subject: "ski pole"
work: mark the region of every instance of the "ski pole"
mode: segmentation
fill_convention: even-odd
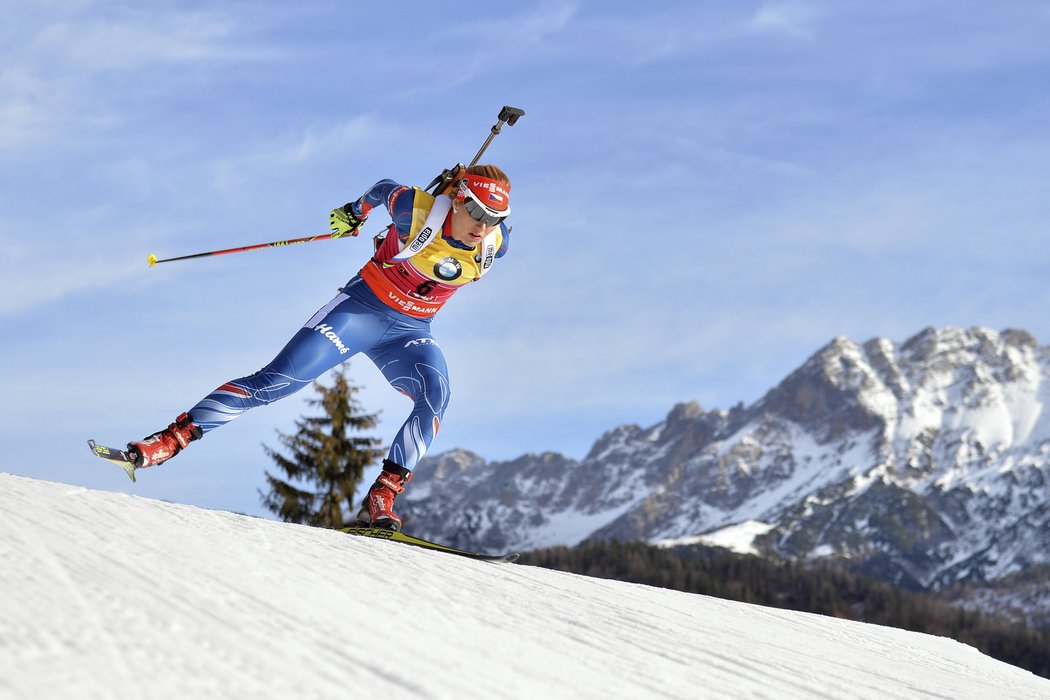
[[[342,237],[335,233],[323,234],[281,241],[277,241],[193,254],[165,259],[159,259],[153,254],[147,255],[147,263],[151,267],[161,263],[250,251],[272,247],[282,247],[295,244],[311,242]],[[489,135],[470,164],[472,166],[476,164],[495,136],[499,134],[504,123],[512,127],[519,118],[524,115],[524,110],[504,105],[499,114],[497,123],[491,128]],[[441,185],[436,193],[443,192],[463,166],[458,164],[451,169],[446,169],[425,189],[428,191],[436,186]]]
[[[147,262],[150,267],[160,263],[212,256],[249,251],[270,247],[281,247],[301,243],[307,243],[319,240],[334,238],[334,233],[324,234],[281,241],[277,241],[240,247],[232,248],[163,259],[159,259],[153,254],[147,255]]]

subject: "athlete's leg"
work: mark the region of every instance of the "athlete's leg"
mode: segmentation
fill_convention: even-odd
[[[429,448],[437,434],[450,398],[450,385],[445,359],[439,346],[427,329],[422,328],[410,334],[403,334],[395,341],[389,341],[368,354],[393,387],[413,400],[413,410],[393,441],[387,459],[411,471]]]
[[[254,374],[224,383],[188,411],[193,421],[205,433],[236,418],[249,409],[268,404],[295,393],[327,371],[359,352],[374,345],[391,325],[390,319],[372,312],[342,292],[314,315],[295,335],[270,363]]]

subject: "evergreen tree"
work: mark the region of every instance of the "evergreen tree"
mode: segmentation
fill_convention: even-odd
[[[307,400],[310,405],[321,409],[322,415],[302,418],[296,421],[297,432],[289,436],[278,431],[279,441],[291,454],[287,457],[265,445],[264,449],[288,480],[283,480],[267,471],[266,478],[270,488],[268,493],[259,492],[264,506],[284,521],[324,527],[340,527],[356,514],[354,495],[365,469],[385,454],[380,439],[353,434],[373,429],[378,423],[378,414],[364,414],[362,405],[354,398],[360,388],[349,384],[344,364],[336,373],[331,388],[315,381],[314,388],[320,397]]]

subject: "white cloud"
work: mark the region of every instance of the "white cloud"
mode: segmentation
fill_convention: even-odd
[[[261,175],[294,167],[298,168],[322,164],[327,169],[342,163],[349,163],[366,148],[371,149],[377,144],[398,142],[399,130],[395,124],[380,121],[371,115],[363,114],[335,123],[308,126],[296,132],[289,133],[274,141],[256,145],[251,151],[218,159],[211,166],[212,184],[220,192],[231,192],[244,188],[248,183]]]
[[[815,35],[815,25],[817,18],[817,13],[813,5],[795,0],[775,0],[770,2],[766,2],[758,7],[746,25],[750,31],[757,33],[778,35],[801,39],[813,39]]]
[[[144,85],[159,84],[189,66],[261,61],[276,58],[276,53],[254,40],[253,35],[270,20],[257,13],[248,22],[238,15],[217,10],[193,11],[152,7],[132,10],[82,3],[78,5],[46,5],[36,8],[38,13],[18,17],[14,28],[6,33],[5,64],[0,71],[0,152],[29,152],[40,147],[67,144],[81,134],[123,123],[129,118],[125,106]]]
[[[84,21],[54,23],[43,28],[31,43],[32,51],[47,55],[79,73],[108,70],[136,70],[155,64],[177,64],[238,60],[256,60],[267,57],[267,51],[243,43],[244,23],[233,16],[214,11],[180,12],[157,12],[145,9],[142,13]]]
[[[295,163],[305,163],[315,159],[350,154],[357,148],[376,140],[392,140],[395,129],[388,124],[382,123],[370,115],[360,115],[339,123],[317,127],[313,126],[306,128],[297,141],[276,152],[275,157],[279,160]]]
[[[495,14],[461,15],[456,23],[452,24],[444,34],[445,38],[475,40],[480,37],[513,37],[513,45],[517,47],[526,47],[546,41],[550,36],[563,32],[577,14],[577,2],[542,2],[534,13],[521,15],[503,16]]]
[[[576,15],[578,7],[576,3],[559,2],[542,5],[537,13],[523,18],[512,18],[506,21],[507,25],[519,38],[524,44],[533,44],[545,41],[548,37],[563,32]]]
[[[434,36],[443,45],[473,45],[472,50],[459,52],[456,57],[455,68],[446,75],[442,87],[448,89],[450,80],[452,86],[468,84],[481,74],[505,71],[509,65],[523,61],[531,63],[536,59],[536,54],[545,46],[561,46],[550,39],[566,31],[577,14],[577,2],[541,2],[536,10],[530,14],[503,16],[479,14],[475,16],[463,15],[446,30]],[[487,49],[487,44],[478,44],[478,38],[497,37],[501,45],[499,53],[495,55]],[[421,95],[434,91],[422,85],[419,89]]]
[[[9,66],[0,71],[0,152],[13,150],[31,145],[42,139],[49,131],[60,113],[58,108],[63,99],[61,94],[51,90],[46,82],[20,66]]]
[[[110,286],[133,271],[141,268],[132,264],[125,255],[116,260],[109,258],[89,237],[85,240],[52,239],[48,244],[35,240],[30,244],[19,244],[18,233],[27,238],[39,238],[39,233],[24,231],[10,235],[4,231],[5,255],[0,258],[0,316],[17,313],[90,289]],[[144,256],[139,264],[145,268]]]

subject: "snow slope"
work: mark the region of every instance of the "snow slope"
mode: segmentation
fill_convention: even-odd
[[[862,624],[521,566],[479,563],[390,543],[352,538],[333,532],[0,474],[0,698],[284,698],[366,697],[376,691],[386,698],[827,698],[1048,698],[1050,682],[989,658],[955,641]]]

